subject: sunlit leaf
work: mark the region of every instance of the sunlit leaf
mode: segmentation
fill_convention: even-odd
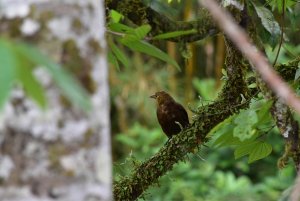
[[[144,39],[147,34],[148,34],[151,29],[151,26],[147,24],[146,25],[142,25],[142,26],[136,28],[135,30],[135,34],[139,40]]]
[[[122,19],[124,18],[124,16],[118,12],[112,9],[110,11],[110,15],[112,22],[117,23]]]

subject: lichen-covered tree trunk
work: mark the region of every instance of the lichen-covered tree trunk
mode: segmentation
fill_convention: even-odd
[[[34,73],[36,77],[42,84],[47,94],[48,108],[44,111],[33,101],[25,96],[25,91],[20,87],[16,87],[11,95],[11,97],[0,114],[0,201],[58,200],[73,201],[98,200],[112,200],[111,189],[111,167],[109,119],[109,95],[108,91],[105,34],[104,24],[105,18],[103,2],[96,0],[75,0],[71,1],[65,0],[58,1],[50,0],[18,0],[10,1],[0,0],[0,37],[7,37],[28,42],[38,47],[51,58],[60,63],[72,73],[91,94],[92,110],[88,112],[72,106],[55,85],[48,73],[42,68],[37,68]]]

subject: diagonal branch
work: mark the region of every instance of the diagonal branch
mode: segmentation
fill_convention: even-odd
[[[284,82],[281,77],[277,75],[275,71],[267,61],[265,57],[254,45],[250,43],[250,40],[246,33],[237,25],[229,14],[225,10],[220,8],[217,3],[213,0],[198,0],[202,5],[209,10],[214,19],[218,22],[219,25],[233,42],[245,56],[253,65],[262,78],[276,94],[279,97],[288,105],[296,110],[300,115],[300,100],[290,88],[287,83]]]

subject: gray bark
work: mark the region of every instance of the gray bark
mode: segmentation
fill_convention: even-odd
[[[106,60],[105,24],[104,4],[103,0],[0,0],[0,37],[8,35],[13,38],[20,39],[33,43],[45,53],[58,62],[69,61],[75,61],[75,65],[81,62],[79,75],[87,71],[85,77],[90,78],[93,86],[91,91],[92,111],[88,113],[79,108],[73,107],[63,101],[60,92],[45,69],[41,66],[35,70],[35,75],[45,88],[49,107],[45,110],[41,110],[37,104],[26,96],[21,87],[14,89],[9,102],[5,106],[0,115],[0,201],[28,201],[53,200],[72,201],[95,200],[112,200],[111,189],[111,160],[109,106],[108,71]],[[75,44],[74,48],[65,52],[64,46],[68,41]]]

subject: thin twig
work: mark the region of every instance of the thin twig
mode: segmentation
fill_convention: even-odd
[[[114,35],[123,37],[126,35],[124,33],[112,31],[113,30],[106,29],[106,32]]]

